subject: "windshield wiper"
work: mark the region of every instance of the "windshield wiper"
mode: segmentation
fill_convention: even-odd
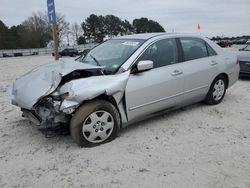
[[[90,54],[90,57],[95,61],[98,66],[102,66],[96,58]]]

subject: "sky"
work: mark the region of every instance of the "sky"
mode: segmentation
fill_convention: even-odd
[[[250,0],[55,0],[56,11],[66,16],[66,20],[71,23],[76,22],[80,24],[91,14],[103,15],[112,14],[119,17],[123,20],[127,18],[131,23],[134,18],[146,17],[154,20],[160,23],[167,32],[188,33],[200,33],[205,36],[229,36],[250,35]],[[47,0],[0,0],[0,18],[8,27],[19,24],[32,14],[32,12],[43,11],[41,12],[47,11]],[[200,31],[197,30],[197,24],[199,23],[201,27]]]

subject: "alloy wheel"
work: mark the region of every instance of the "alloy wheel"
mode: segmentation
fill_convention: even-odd
[[[225,91],[225,84],[223,80],[217,80],[215,84],[214,83],[213,93],[213,97],[215,101],[219,101],[223,96]]]
[[[91,113],[85,120],[82,127],[82,131],[84,138],[88,141],[92,143],[100,143],[108,139],[112,132],[114,127],[114,120],[112,116],[109,112],[105,111],[96,111],[92,113]]]

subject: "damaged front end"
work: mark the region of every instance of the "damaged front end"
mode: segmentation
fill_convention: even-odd
[[[23,117],[27,117],[30,121],[39,126],[40,129],[56,129],[62,126],[68,125],[71,118],[71,114],[66,114],[60,111],[60,106],[62,102],[61,100],[56,100],[49,96],[45,97],[40,100],[33,106],[31,110],[26,110],[28,109],[20,108],[23,113]]]
[[[40,129],[55,129],[62,126],[68,126],[71,118],[77,108],[85,101],[93,99],[103,94],[113,97],[120,111],[123,120],[126,121],[125,110],[121,102],[129,75],[129,72],[126,72],[114,75],[103,75],[103,67],[74,62],[58,62],[55,64],[51,64],[41,67],[30,72],[16,80],[13,85],[11,94],[12,96],[12,104],[19,106],[23,112],[23,116],[26,117],[34,123],[40,126]]]

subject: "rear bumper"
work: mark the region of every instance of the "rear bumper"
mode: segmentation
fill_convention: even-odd
[[[250,77],[250,72],[246,71],[240,71],[239,76],[242,77]]]

